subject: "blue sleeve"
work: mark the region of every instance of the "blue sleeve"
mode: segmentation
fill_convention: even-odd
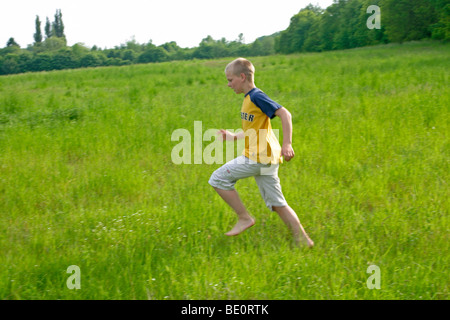
[[[270,98],[263,92],[259,90],[252,95],[250,95],[251,101],[258,107],[272,120],[275,116],[275,112],[282,107],[282,106],[274,101]]]

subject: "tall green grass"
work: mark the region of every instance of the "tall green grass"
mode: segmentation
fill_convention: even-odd
[[[286,199],[297,214],[316,245],[312,250],[294,248],[288,231],[276,214],[266,209],[255,182],[250,179],[238,182],[237,187],[243,201],[258,223],[241,236],[230,238],[222,235],[234,225],[236,217],[207,183],[210,175],[220,164],[176,165],[171,162],[172,132],[181,127],[194,133],[194,121],[202,121],[203,130],[214,128],[239,129],[242,96],[236,96],[227,86],[223,71],[230,59],[182,62],[39,73],[0,77],[0,299],[448,299],[449,123],[449,46],[430,42],[420,42],[323,53],[252,58],[256,68],[256,85],[293,113],[293,146],[297,157],[281,166],[279,174]],[[381,289],[367,289],[368,265],[378,265],[381,273]],[[81,271],[81,290],[66,287],[69,265],[78,265]],[[281,120],[273,119],[272,124],[281,131]]]

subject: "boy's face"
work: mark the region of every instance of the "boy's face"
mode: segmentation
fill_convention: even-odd
[[[229,87],[234,90],[236,94],[239,94],[244,93],[244,85],[246,78],[244,74],[238,75],[234,74],[232,71],[228,70],[226,72],[226,77],[228,81],[228,87]]]

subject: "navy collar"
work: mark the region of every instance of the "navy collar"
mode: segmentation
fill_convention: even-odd
[[[260,90],[256,87],[250,90],[250,91],[246,93],[244,97],[245,97],[251,93],[256,90]]]

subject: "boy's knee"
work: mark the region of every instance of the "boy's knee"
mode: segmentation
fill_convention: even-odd
[[[220,174],[219,169],[215,171],[214,171],[210,178],[208,182],[214,189],[229,190],[234,190],[234,184],[233,182],[223,178]]]

